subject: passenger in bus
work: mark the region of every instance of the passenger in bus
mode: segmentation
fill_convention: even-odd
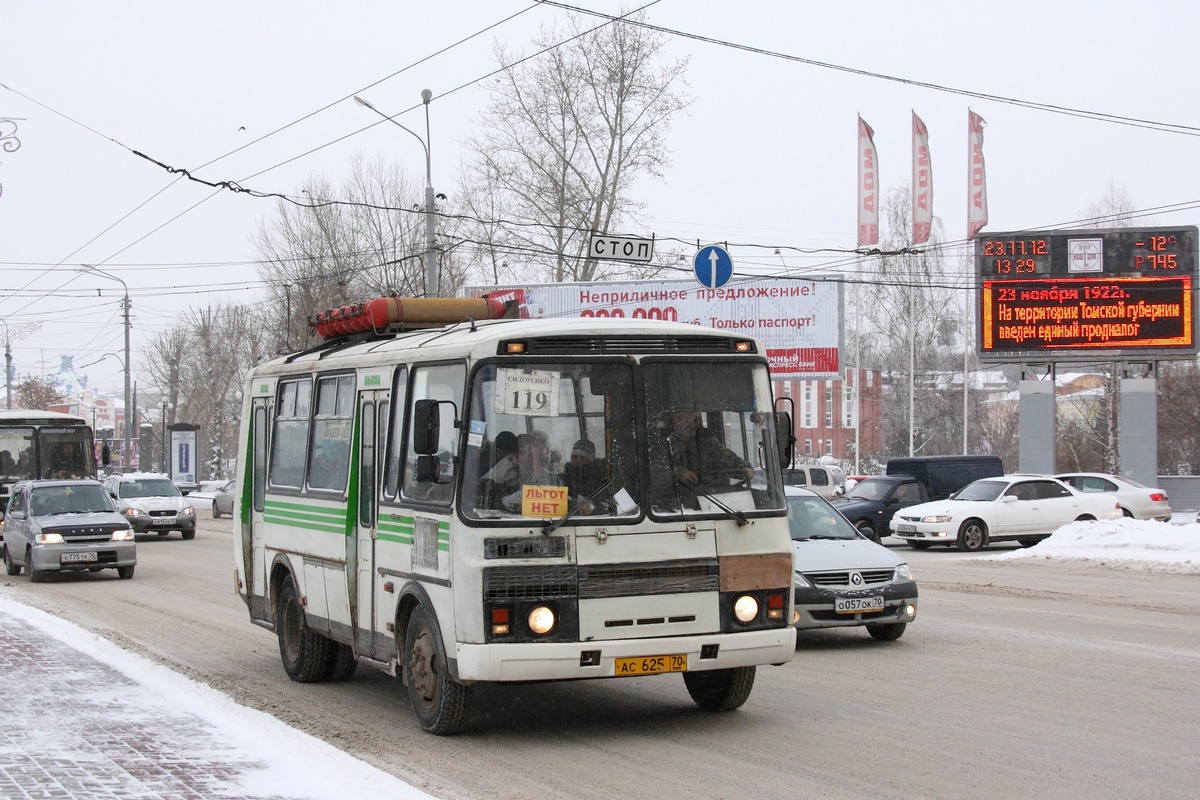
[[[2,450],[0,453],[0,474],[7,475],[12,474],[16,467],[16,463],[9,450]]]
[[[45,478],[57,478],[62,479],[83,477],[85,473],[82,455],[74,442],[62,442],[55,448],[51,452],[48,466],[45,473]]]
[[[564,466],[564,480],[567,486],[572,507],[578,507],[579,513],[588,514],[606,513],[610,510],[611,488],[604,487],[605,481],[602,464],[597,461],[595,444],[588,439],[580,439],[573,445],[569,460]]]
[[[327,441],[319,445],[312,464],[309,479],[309,486],[313,488],[319,488],[340,490],[345,488],[346,480],[346,445],[332,441]]]
[[[702,424],[700,412],[692,410],[673,409],[669,413],[670,428],[665,439],[664,458],[659,459],[659,467],[666,466],[670,471],[670,476],[659,474],[657,483],[665,479],[675,481],[687,487],[698,488],[714,488],[728,485],[731,479],[752,479],[755,473],[754,467],[724,445],[716,435]],[[670,487],[659,486],[667,491]]]
[[[517,438],[517,451],[501,460],[481,478],[481,505],[489,508],[519,512],[521,508],[522,485],[532,484],[552,484],[553,482],[544,465],[546,446],[534,434],[519,434]]]

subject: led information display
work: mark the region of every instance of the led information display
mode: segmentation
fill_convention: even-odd
[[[1197,227],[1154,228],[982,234],[975,239],[976,262],[980,284],[980,355],[1010,359],[1020,357],[1076,356],[1090,351],[1101,357],[1120,358],[1130,354],[1183,355],[1197,352],[1192,289],[1196,274]]]

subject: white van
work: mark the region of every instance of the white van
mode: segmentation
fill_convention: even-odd
[[[804,487],[818,494],[827,499],[832,499],[844,493],[846,477],[843,471],[838,467],[814,464],[793,466],[783,471],[783,481],[785,485]]]

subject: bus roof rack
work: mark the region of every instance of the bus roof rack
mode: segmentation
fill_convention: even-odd
[[[377,298],[363,302],[322,311],[309,324],[313,331],[325,341],[361,334],[382,334],[440,327],[465,321],[508,319],[517,318],[518,305],[515,300],[506,301],[496,298],[404,298],[392,296]]]

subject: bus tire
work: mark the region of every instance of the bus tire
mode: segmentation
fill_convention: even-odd
[[[297,595],[293,580],[289,575],[281,583],[277,606],[276,624],[281,658],[285,671],[292,680],[303,683],[318,682],[325,678],[330,658],[330,640],[312,631],[307,625],[304,608]]]
[[[418,606],[411,615],[406,629],[403,658],[404,679],[410,701],[419,723],[424,730],[435,735],[453,735],[461,729],[469,694],[469,687],[454,680],[449,673],[443,644],[429,614],[423,606]]]
[[[737,709],[745,703],[749,696],[754,683],[756,667],[750,666],[716,670],[683,673],[684,682],[691,697],[698,706],[706,710],[719,711],[727,711]]]
[[[351,646],[338,642],[331,642],[330,650],[327,661],[325,679],[331,681],[346,681],[353,677],[359,664],[355,659],[353,650]]]

